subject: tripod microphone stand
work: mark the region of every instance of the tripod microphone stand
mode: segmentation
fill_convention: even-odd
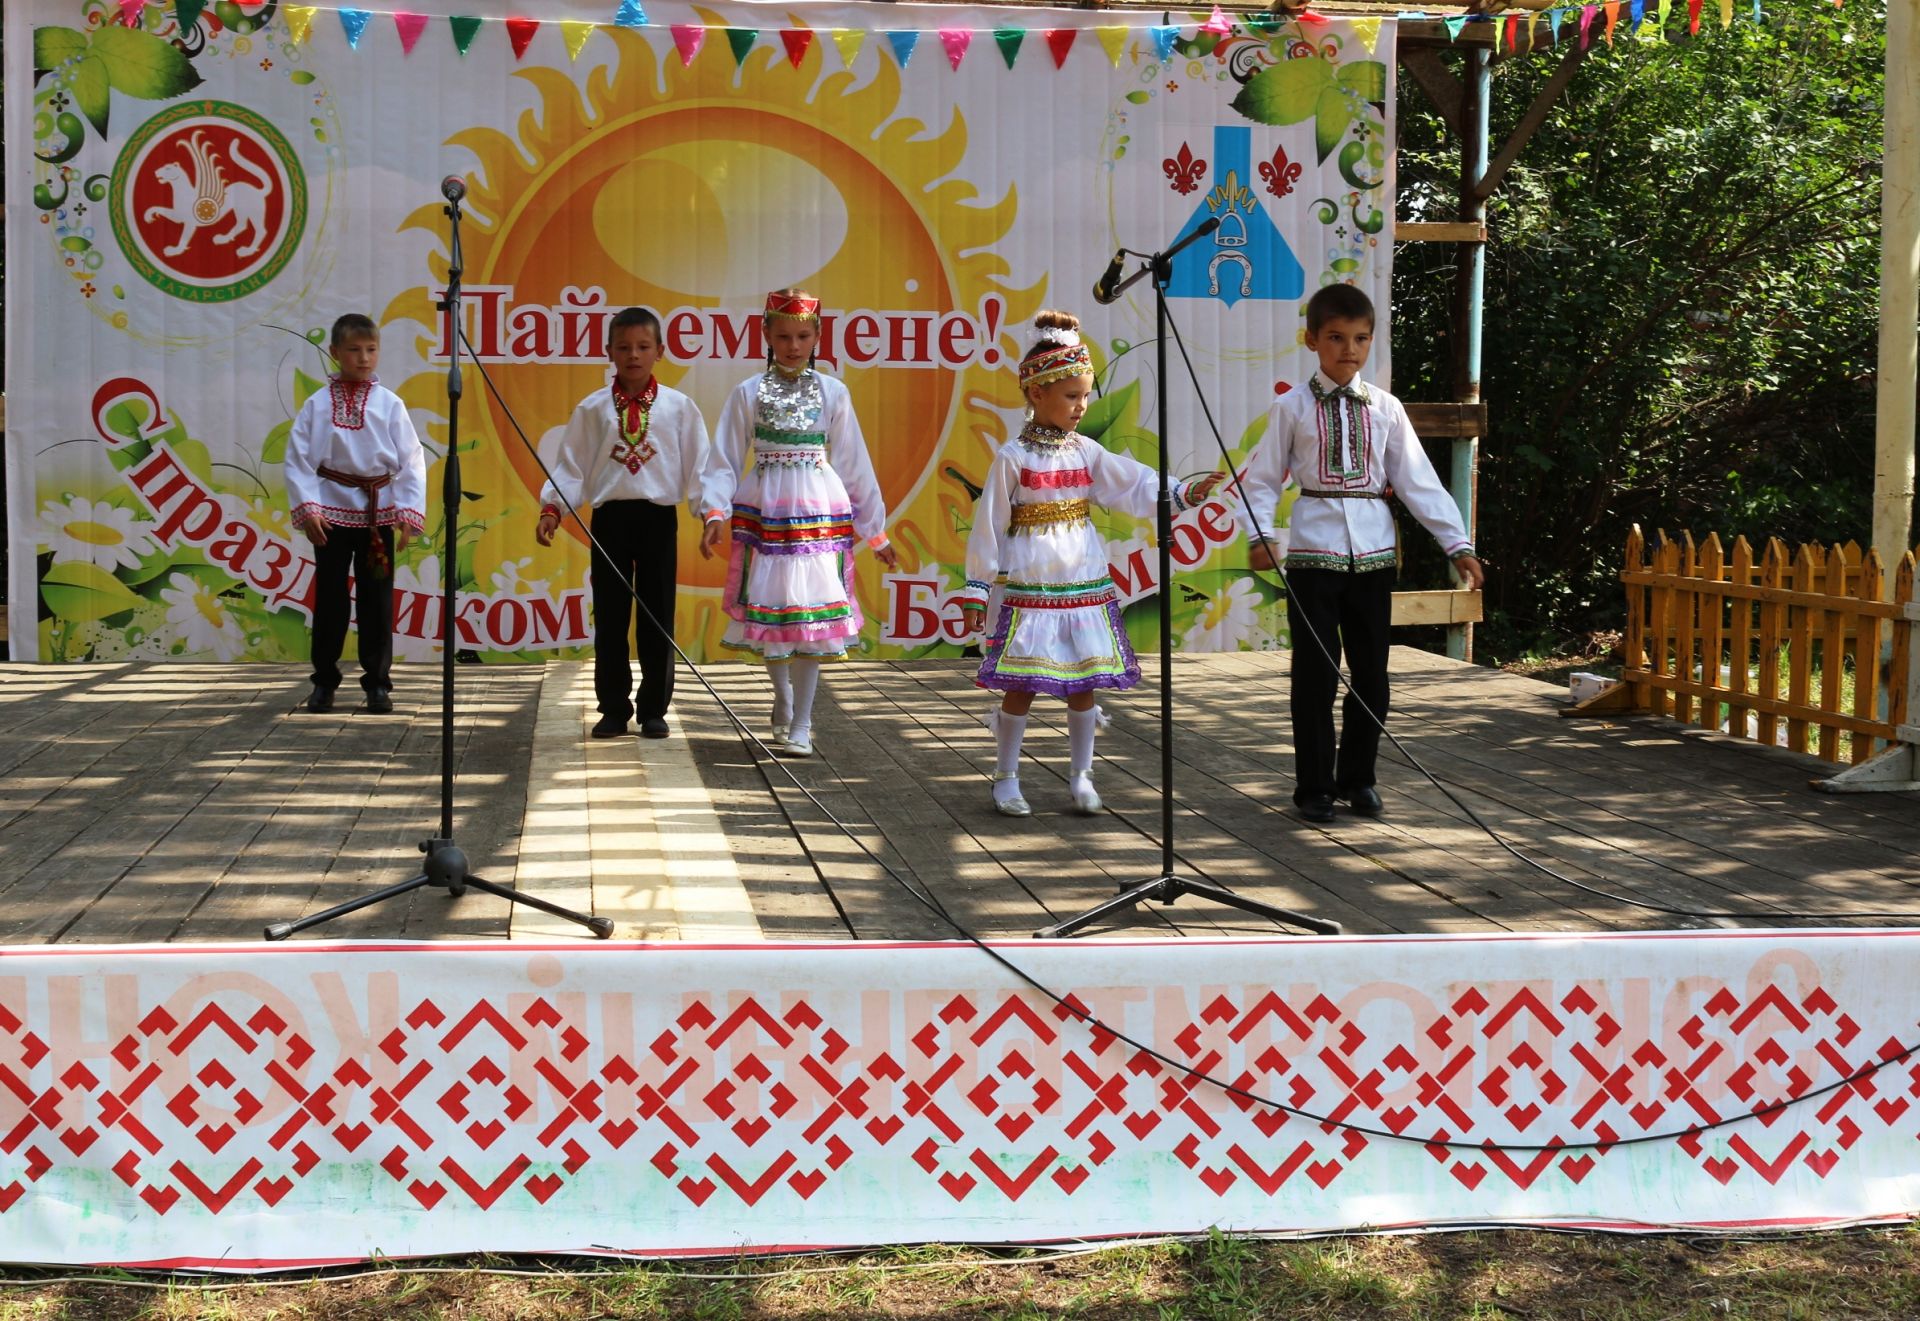
[[[1121,251],[1095,288],[1094,297],[1103,304],[1115,301],[1126,289],[1143,278],[1151,277],[1155,298],[1156,322],[1157,424],[1159,431],[1157,520],[1159,629],[1160,633],[1161,866],[1159,875],[1138,883],[1120,886],[1120,893],[1093,908],[1036,932],[1035,939],[1067,937],[1115,912],[1152,900],[1169,906],[1188,894],[1320,934],[1341,934],[1339,922],[1312,917],[1246,897],[1211,881],[1179,876],[1175,873],[1173,719],[1171,658],[1172,528],[1173,514],[1168,462],[1169,448],[1167,335],[1168,331],[1167,291],[1175,255],[1220,227],[1218,218],[1211,218],[1162,253],[1144,254]],[[1141,268],[1123,281],[1118,279],[1125,255],[1144,257]]]
[[[291,922],[272,923],[265,928],[265,939],[276,942],[333,919],[431,885],[443,887],[456,899],[470,888],[583,925],[598,939],[608,939],[614,926],[608,918],[584,915],[539,897],[492,882],[469,871],[469,860],[453,839],[453,723],[456,646],[455,574],[461,494],[458,407],[463,391],[461,371],[461,283],[463,260],[460,235],[461,201],[467,189],[459,176],[449,176],[441,185],[450,224],[449,267],[445,297],[436,305],[453,328],[447,388],[449,433],[442,492],[447,541],[442,558],[441,816],[439,834],[418,844],[425,858],[420,874]]]

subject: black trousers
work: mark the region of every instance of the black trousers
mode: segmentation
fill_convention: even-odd
[[[367,692],[391,687],[392,638],[394,586],[391,577],[375,578],[368,564],[374,529],[330,526],[326,544],[315,547],[316,572],[311,655],[313,685],[331,690],[339,686],[343,676],[338,663],[343,651],[350,615],[348,580],[350,570],[355,582],[361,685]],[[394,528],[377,528],[392,564]]]
[[[677,584],[677,508],[639,500],[608,501],[592,510],[591,525],[594,537],[590,580],[594,620],[596,697],[600,714],[624,719],[665,717],[674,687],[674,658],[671,642]],[[635,632],[642,679],[635,696],[627,641],[634,600],[621,575],[632,581],[642,607]]]
[[[1383,722],[1389,709],[1388,657],[1392,591],[1397,571],[1390,567],[1362,572],[1304,568],[1288,569],[1288,616],[1291,635],[1291,717],[1297,774],[1296,804],[1308,795],[1345,794],[1375,784],[1375,763],[1382,729],[1359,703],[1363,702]],[[1353,689],[1344,700],[1340,733],[1336,746],[1332,707],[1340,686],[1335,664],[1344,653]],[[1316,634],[1326,650],[1313,642]]]

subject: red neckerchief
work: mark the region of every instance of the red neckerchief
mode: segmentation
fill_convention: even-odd
[[[658,392],[658,378],[651,378],[638,395],[629,396],[620,389],[617,376],[610,387],[620,433],[620,441],[614,448],[612,458],[627,467],[630,473],[637,473],[657,452],[648,439],[650,413]]]

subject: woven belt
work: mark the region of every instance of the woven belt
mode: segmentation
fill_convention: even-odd
[[[1340,500],[1344,499],[1365,500],[1382,500],[1387,498],[1386,493],[1363,490],[1336,490],[1330,491],[1303,489],[1299,493],[1303,497]]]
[[[1067,524],[1089,520],[1090,501],[1084,498],[1070,500],[1033,502],[1012,505],[1009,532],[1027,531],[1058,524]]]
[[[322,478],[343,486],[357,488],[365,492],[367,504],[367,524],[370,536],[368,567],[377,580],[391,577],[391,563],[378,527],[379,498],[378,492],[392,483],[393,475],[368,476],[345,472],[320,464],[316,473]]]

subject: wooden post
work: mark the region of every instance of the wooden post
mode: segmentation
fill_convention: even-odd
[[[1819,708],[1824,712],[1839,713],[1844,709],[1841,702],[1844,674],[1845,633],[1849,618],[1841,610],[1828,610],[1824,614],[1820,648],[1821,668]],[[1837,599],[1844,599],[1850,595],[1847,585],[1849,558],[1846,547],[1835,544],[1828,553],[1824,586],[1826,594]],[[1828,762],[1839,762],[1839,730],[1829,722],[1820,726],[1820,757]]]
[[[1878,718],[1881,708],[1878,696],[1882,690],[1879,618],[1873,615],[1855,614],[1854,621],[1853,670],[1855,686],[1853,713],[1858,719],[1870,721]],[[1854,598],[1863,601],[1882,600],[1884,573],[1877,550],[1869,549],[1862,561]],[[1874,754],[1873,738],[1856,732],[1852,737],[1851,762],[1858,766]]]
[[[1627,588],[1627,605],[1623,654],[1623,669],[1630,670],[1647,668],[1646,625],[1650,616],[1649,589],[1639,584],[1629,584]],[[1624,563],[1628,573],[1646,568],[1644,539],[1639,524],[1633,524],[1627,540]],[[1634,708],[1645,709],[1648,705],[1648,686],[1641,683],[1630,685]]]
[[[1722,616],[1725,598],[1712,587],[1723,580],[1723,552],[1717,533],[1710,533],[1700,555],[1699,572],[1702,583],[1699,595],[1700,645],[1700,682],[1708,692],[1701,702],[1697,723],[1704,729],[1718,730],[1723,706],[1713,692],[1723,688],[1721,665],[1723,638]]]
[[[1885,563],[1895,563],[1907,547],[1915,486],[1916,386],[1920,378],[1920,343],[1915,334],[1920,322],[1920,76],[1920,14],[1913,0],[1895,0],[1887,6],[1886,18],[1881,273],[1876,410],[1876,455],[1872,538]]]
[[[1728,711],[1728,728],[1730,733],[1740,738],[1747,738],[1751,709],[1738,705],[1738,697],[1752,691],[1750,671],[1754,635],[1753,624],[1754,602],[1737,596],[1730,601],[1730,632],[1728,648],[1728,685],[1731,699]],[[1754,574],[1751,546],[1743,536],[1737,536],[1733,548],[1728,581],[1744,587],[1754,584]]]
[[[1758,694],[1769,703],[1779,699],[1781,650],[1788,610],[1784,603],[1777,600],[1762,600],[1759,607],[1760,620]],[[1784,586],[1787,573],[1785,545],[1777,538],[1769,538],[1763,562],[1762,585],[1775,590]],[[1770,709],[1763,709],[1758,719],[1758,739],[1767,746],[1778,746],[1778,715]]]
[[[1696,547],[1690,531],[1683,530],[1680,544],[1678,573],[1683,581],[1674,591],[1672,605],[1674,626],[1673,675],[1684,682],[1691,680],[1695,673],[1696,618],[1699,600],[1696,583],[1690,581],[1697,577]],[[1682,689],[1674,694],[1674,718],[1682,724],[1692,724],[1694,697]]]
[[[1820,612],[1805,606],[1789,607],[1788,646],[1788,701],[1792,706],[1805,708],[1809,701],[1813,621],[1812,616]],[[1816,592],[1824,558],[1816,560],[1816,547],[1811,543],[1803,544],[1793,563],[1791,587],[1802,592]],[[1788,717],[1787,746],[1796,751],[1808,751],[1808,727],[1804,718]]]

